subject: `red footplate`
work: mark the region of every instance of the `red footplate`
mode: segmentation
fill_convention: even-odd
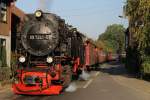
[[[45,87],[42,87],[42,89],[39,88],[39,86],[32,86],[28,87],[22,84],[13,84],[12,87],[13,92],[16,94],[32,95],[56,95],[60,94],[60,93],[62,90],[62,86],[58,85],[54,85],[47,87],[49,88]]]

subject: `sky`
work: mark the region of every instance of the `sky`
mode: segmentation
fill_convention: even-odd
[[[56,14],[60,16],[61,16],[61,18],[65,19],[66,23],[67,23],[74,26],[75,27],[81,32],[88,36],[90,38],[97,39],[99,35],[105,31],[108,25],[117,24],[121,24],[127,27],[128,25],[127,19],[120,18],[117,16],[122,16],[123,14],[123,5],[124,5],[126,0],[17,0],[16,5],[17,7],[21,9],[26,13],[34,13],[37,9],[41,9],[47,12],[55,13]]]

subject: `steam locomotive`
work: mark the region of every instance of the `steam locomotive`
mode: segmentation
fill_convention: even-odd
[[[88,40],[87,41],[87,37],[82,34],[83,33],[78,32],[76,28],[73,28],[69,25],[64,22],[66,21],[62,19],[58,16],[54,14],[50,13],[44,13],[40,10],[38,10],[33,14],[27,14],[25,20],[20,24],[21,26],[21,32],[16,34],[16,51],[15,49],[17,56],[17,68],[16,73],[14,77],[14,81],[12,86],[13,90],[13,92],[17,94],[36,95],[45,95],[60,94],[61,91],[69,85],[72,80],[73,79],[77,79],[82,72],[82,70],[88,69],[89,67],[90,66],[99,63],[99,61],[104,61],[105,57],[101,56],[102,54],[103,56],[103,51],[98,48],[92,43]]]

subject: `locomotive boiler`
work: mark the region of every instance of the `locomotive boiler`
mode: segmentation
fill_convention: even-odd
[[[18,58],[17,65],[17,69],[13,84],[13,89],[14,93],[19,94],[39,95],[43,95],[59,94],[62,90],[64,88],[68,86],[72,79],[72,75],[78,77],[81,72],[82,66],[84,63],[84,45],[83,38],[84,36],[74,28],[70,29],[69,25],[65,24],[65,21],[58,16],[54,14],[50,13],[44,13],[40,10],[38,10],[33,14],[27,14],[26,17],[22,23],[21,21],[21,32],[17,33],[16,40],[16,50],[15,50]]]

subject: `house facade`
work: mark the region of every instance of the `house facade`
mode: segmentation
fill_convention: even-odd
[[[17,8],[14,4],[14,2],[17,0],[0,0],[0,67],[10,67],[11,65],[11,55],[12,47],[11,47],[14,43],[15,45],[15,35],[17,32],[17,26],[19,25],[20,21],[22,21],[24,16],[25,16],[24,12]]]

